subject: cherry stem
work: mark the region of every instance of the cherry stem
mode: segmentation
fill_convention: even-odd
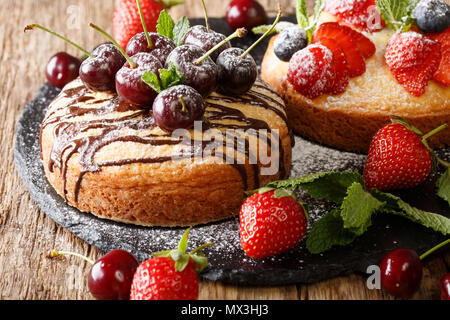
[[[208,33],[210,30],[208,19],[208,15],[206,7],[204,0],[201,0],[204,14],[205,18],[205,25]]]
[[[232,34],[225,39],[220,42],[199,58],[193,64],[198,65],[215,51],[223,45],[228,42],[237,37],[241,38],[245,36],[247,34],[247,30],[244,28],[239,28]]]
[[[282,13],[281,10],[281,6],[282,5],[278,4],[278,13],[276,18],[274,22],[270,28],[257,40],[241,55],[241,58],[245,58],[247,54],[249,54],[252,49],[269,34],[273,31],[275,27],[278,23],[280,19]]]
[[[133,69],[137,67],[137,64],[133,61],[131,59],[126,53],[114,39],[114,38],[105,31],[99,27],[92,23],[91,23],[88,25],[101,33],[112,42],[114,46],[118,49],[125,58],[129,64],[132,69],[133,67]]]
[[[422,260],[435,251],[449,243],[450,243],[450,239],[448,239],[444,241],[437,245],[431,249],[422,254],[419,258]]]
[[[150,48],[152,48],[154,46],[150,38],[146,25],[143,14],[140,2],[139,0],[136,0],[137,6],[144,32],[145,35],[147,40],[148,46]]]
[[[92,260],[80,254],[72,252],[66,251],[60,251],[54,249],[49,252],[48,257],[53,258],[55,258],[62,255],[70,255],[75,256],[81,258],[91,264],[92,264],[96,263]]]
[[[34,28],[38,28],[60,38],[84,53],[90,57],[92,57],[92,54],[88,51],[75,43],[71,41],[65,37],[46,28],[38,24],[30,24],[25,27],[24,32],[28,31],[29,30],[33,30]]]
[[[179,98],[179,102],[180,101],[182,106],[182,110],[180,110],[184,113],[187,111],[185,102],[183,98],[183,97],[180,96]]]
[[[447,124],[444,124],[440,126],[423,135],[422,137],[422,141],[426,148],[431,152],[433,152],[433,151],[429,146],[427,142],[427,139],[436,134],[447,128]],[[450,163],[447,162],[443,160],[436,156],[436,158],[439,163],[445,167],[450,168]]]

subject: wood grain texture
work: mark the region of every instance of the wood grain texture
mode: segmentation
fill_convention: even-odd
[[[116,0],[91,1],[87,0],[2,0],[0,6],[0,19],[3,23],[0,29],[0,166],[0,299],[93,299],[88,291],[86,278],[90,267],[86,262],[73,257],[51,260],[46,257],[47,252],[53,248],[81,253],[96,261],[104,253],[82,241],[47,217],[32,201],[15,170],[13,157],[14,135],[17,120],[25,104],[31,100],[44,81],[44,67],[49,57],[57,51],[66,51],[73,54],[79,54],[74,49],[58,39],[38,30],[24,34],[23,27],[30,23],[40,23],[69,36],[74,41],[89,49],[105,39],[86,26],[91,21],[112,31],[111,18]],[[201,282],[199,299],[272,299],[276,300],[301,299],[388,299],[392,298],[381,290],[368,290],[366,286],[367,275],[349,275],[311,285],[295,285],[276,287],[241,287],[206,281]],[[439,279],[449,271],[450,253],[446,253],[425,262],[424,277],[420,290],[413,298],[420,299],[439,299]],[[202,13],[200,0],[186,0],[187,4],[173,9],[174,16],[201,17]],[[228,1],[208,0],[210,16],[223,17]],[[282,0],[284,12],[293,12],[293,0]],[[275,0],[259,0],[267,8],[275,8]]]

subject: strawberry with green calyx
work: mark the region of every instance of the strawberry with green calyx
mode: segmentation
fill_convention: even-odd
[[[154,257],[146,260],[140,264],[134,275],[131,287],[130,300],[193,300],[198,298],[198,294],[199,288],[197,272],[202,270],[207,266],[208,261],[201,250],[214,244],[212,243],[207,243],[198,247],[190,252],[186,253],[187,248],[189,228],[185,232],[179,243],[178,248],[159,252],[153,254]]]
[[[240,223],[240,236],[242,248],[250,258],[263,258],[279,254],[293,248],[302,240],[306,233],[306,229],[308,221],[307,209],[295,199],[294,194],[286,190],[267,187],[260,189],[245,201],[241,208],[239,217]]]
[[[405,120],[397,119],[380,129],[374,136],[370,145],[367,159],[364,168],[364,182],[368,190],[375,188],[382,191],[384,190],[405,189],[412,188],[424,182],[432,170],[433,152],[427,143],[427,139],[448,127],[444,124],[424,135],[416,128],[410,125]]]

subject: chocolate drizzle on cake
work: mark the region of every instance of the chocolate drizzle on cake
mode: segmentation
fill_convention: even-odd
[[[267,139],[269,145],[274,140],[278,149],[279,178],[284,178],[287,174],[284,162],[284,151],[277,133],[271,129],[265,121],[245,116],[243,112],[230,106],[234,103],[251,105],[269,110],[281,118],[288,125],[283,105],[263,93],[265,91],[272,92],[264,83],[256,82],[255,87],[245,95],[237,97],[226,97],[218,95],[212,95],[206,99],[207,107],[201,126],[202,139],[198,140],[194,132],[189,145],[185,146],[185,140],[174,137],[170,134],[160,131],[156,134],[138,135],[132,131],[148,132],[156,127],[150,111],[138,107],[124,102],[116,95],[106,99],[96,99],[94,92],[84,86],[80,81],[78,86],[63,90],[53,103],[65,98],[66,101],[46,115],[41,127],[40,138],[42,159],[42,132],[48,125],[54,125],[53,130],[54,140],[47,169],[52,173],[55,167],[59,168],[63,179],[64,198],[67,202],[67,171],[68,163],[77,153],[81,170],[76,181],[74,195],[77,203],[84,175],[101,171],[103,167],[120,166],[136,163],[159,163],[189,158],[194,159],[203,155],[206,150],[212,150],[211,156],[219,158],[236,169],[242,179],[244,190],[258,188],[260,183],[260,167],[257,162],[249,164],[248,159],[258,159],[251,153],[248,138],[242,139],[237,135],[224,137],[221,141],[203,138],[203,134],[209,129],[223,131],[230,129],[242,130],[258,139]],[[183,153],[167,156],[153,156],[102,161],[96,161],[95,156],[100,149],[115,142],[131,142],[153,146],[174,145],[183,145]],[[226,162],[227,152],[221,152],[227,148],[233,148],[235,157],[231,162]],[[252,168],[253,185],[249,186],[247,167]],[[240,163],[236,157],[242,150],[246,159],[245,163]]]

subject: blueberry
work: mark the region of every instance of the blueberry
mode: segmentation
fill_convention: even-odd
[[[274,50],[275,54],[280,60],[285,61],[289,61],[294,54],[296,52],[306,47],[308,43],[308,39],[305,30],[297,26],[293,26],[295,27],[290,27],[282,31],[274,41]]]
[[[437,33],[442,32],[448,28],[450,24],[450,6],[443,1],[439,0],[421,0],[414,10],[414,15],[416,19],[416,23],[419,28],[422,32],[429,33]]]

